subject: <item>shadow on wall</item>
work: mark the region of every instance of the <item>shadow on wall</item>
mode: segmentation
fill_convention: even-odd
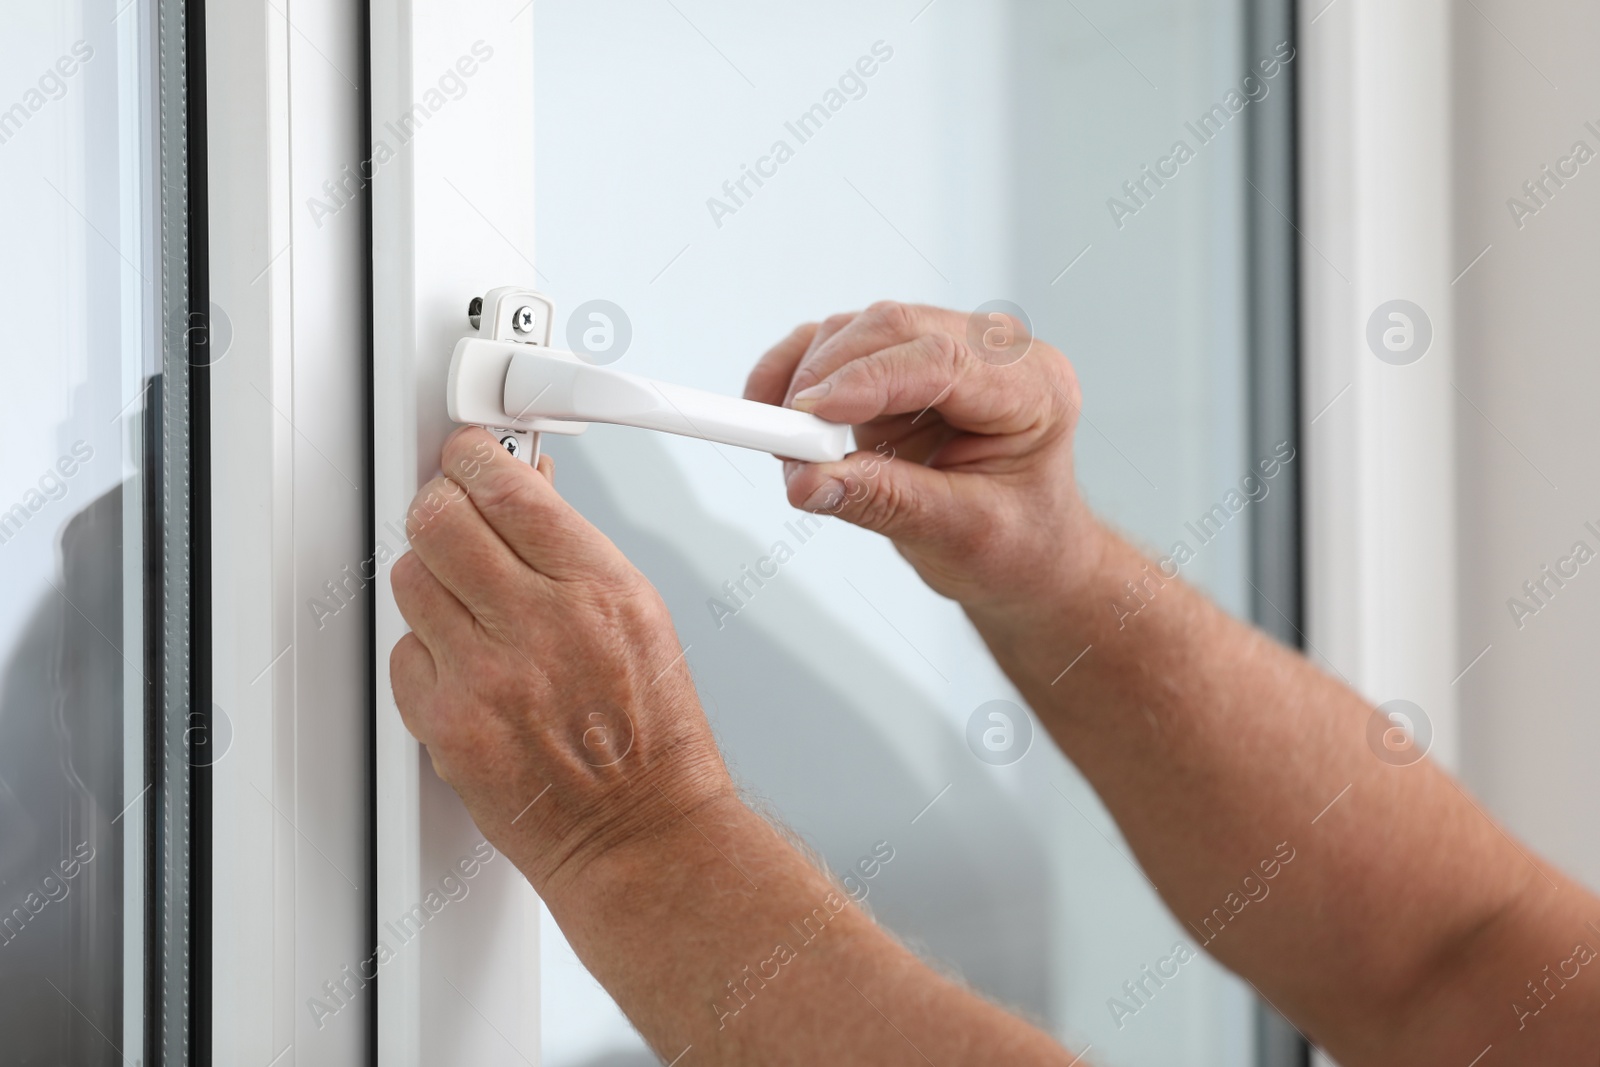
[[[0,1066],[59,1064],[109,1067],[122,1059],[109,1041],[81,1023],[86,1018],[105,1035],[121,1032],[122,916],[120,827],[111,823],[122,807],[123,660],[116,646],[122,635],[121,487],[102,495],[67,523],[61,534],[59,587],[38,603],[8,658],[0,686],[0,1035]]]
[[[719,630],[706,603],[728,576],[771,549],[743,531],[727,527],[695,505],[694,493],[661,442],[648,434],[596,426],[578,443],[552,441],[562,494],[619,546],[656,586],[672,611],[704,704],[730,766],[743,787],[797,832],[841,875],[883,840],[894,849],[894,858],[868,886],[867,906],[902,940],[990,996],[1040,1019],[1049,1019],[1052,999],[1050,930],[1053,890],[1045,848],[1027,829],[1027,817],[968,750],[944,713],[907,678],[875,656],[875,648],[841,629],[833,612],[791,575],[781,574],[760,591],[763,618],[782,617],[782,628],[767,629],[743,611]],[[954,785],[935,810],[911,823],[946,782]],[[635,1061],[612,1057],[584,1067],[618,1067]]]

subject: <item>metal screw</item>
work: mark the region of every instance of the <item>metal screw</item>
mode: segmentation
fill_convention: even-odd
[[[525,334],[533,331],[535,323],[535,314],[532,307],[524,306],[515,311],[512,318],[513,326],[516,332]]]
[[[519,442],[514,436],[508,435],[499,440],[501,444],[512,457],[516,457],[519,452]]]
[[[479,329],[481,324],[481,319],[483,307],[483,299],[480,297],[474,297],[469,301],[468,315],[469,323],[473,329]]]

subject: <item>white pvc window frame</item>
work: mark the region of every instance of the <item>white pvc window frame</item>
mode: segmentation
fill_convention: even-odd
[[[1300,117],[1302,438],[1305,442],[1305,607],[1307,652],[1378,705],[1402,698],[1423,709],[1431,728],[1433,758],[1453,767],[1458,749],[1456,680],[1472,655],[1459,647],[1456,618],[1456,566],[1453,281],[1466,264],[1451,237],[1450,9],[1443,0],[1303,0],[1299,5],[1301,76]],[[1380,359],[1367,340],[1369,321],[1380,306],[1397,298],[1419,305],[1432,325],[1431,346],[1415,362],[1395,363]]]
[[[205,43],[212,327],[212,539],[214,698],[233,735],[213,770],[212,1063],[266,1065],[371,1063],[373,991],[349,976],[371,952],[370,599],[356,574],[369,554],[367,229],[360,190],[330,218],[313,207],[365,152],[365,5],[357,0],[233,0],[208,5]]]
[[[1444,0],[1394,4],[1377,0],[1308,0],[1301,4],[1303,77],[1301,109],[1303,415],[1307,448],[1307,570],[1310,649],[1375,702],[1403,697],[1426,709],[1434,728],[1434,754],[1453,764],[1456,747],[1454,681],[1461,667],[1455,631],[1454,428],[1452,280],[1458,271],[1451,239],[1449,63],[1451,21]],[[1381,361],[1368,344],[1367,322],[1381,305],[1399,298],[1422,306],[1432,325],[1431,346],[1418,360],[1401,366]]]
[[[515,867],[487,850],[466,812],[403,728],[389,692],[387,654],[404,630],[388,588],[388,566],[404,549],[405,510],[419,485],[433,475],[446,432],[444,374],[453,342],[466,330],[467,300],[501,284],[532,285],[532,16],[523,2],[418,0],[408,5],[245,0],[209,6],[206,38],[211,298],[231,328],[232,344],[212,368],[214,694],[234,733],[214,773],[213,1061],[223,1063],[524,1064],[538,1060],[538,899]],[[441,878],[466,857],[478,859],[467,902],[431,908]],[[428,915],[423,935],[404,919],[421,905]]]
[[[469,300],[503,284],[538,287],[533,261],[533,9],[525,0],[413,0],[409,4],[375,5],[372,16],[374,438],[376,513],[374,537],[380,556],[402,552],[406,512],[417,489],[436,473],[442,441],[453,427],[445,411],[445,377],[453,345],[467,330]],[[424,935],[402,945],[390,925],[439,894],[441,880],[488,847],[453,791],[437,779],[425,754],[402,726],[388,684],[388,652],[407,629],[393,602],[385,571],[375,584],[376,608],[378,936],[396,950],[379,983],[378,1054],[383,1067],[415,1067],[443,1063],[526,1065],[539,1057],[538,899],[521,874],[502,856],[480,865],[465,897],[434,912]]]

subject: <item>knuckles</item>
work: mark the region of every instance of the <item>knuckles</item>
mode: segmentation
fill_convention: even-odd
[[[1069,425],[1076,423],[1078,413],[1082,404],[1081,384],[1074,366],[1067,358],[1056,350],[1047,346],[1041,346],[1043,350],[1041,354],[1048,357],[1047,372],[1055,377],[1057,386],[1068,408],[1066,419]]]
[[[827,336],[832,336],[849,326],[857,318],[857,313],[836,313],[825,318],[819,331],[813,331],[813,340],[819,332]]]
[[[876,531],[892,531],[905,517],[911,504],[904,489],[893,481],[882,480],[876,487],[861,493],[852,503],[856,522],[863,527]],[[851,499],[847,493],[847,500]]]
[[[456,486],[462,496],[469,495],[472,502],[481,514],[504,513],[514,521],[529,521],[540,506],[536,487],[542,479],[531,467],[511,460],[486,433],[462,434],[452,438],[444,466],[448,476],[438,480],[447,481]]]
[[[937,366],[940,371],[952,377],[965,370],[971,364],[978,362],[964,339],[943,331],[930,331],[918,336],[917,343],[922,349],[926,359]]]
[[[788,387],[792,393],[813,385],[824,376],[815,369],[819,353],[829,345],[830,341],[858,319],[858,313],[838,313],[825,318],[820,327],[813,332],[810,342],[810,350],[803,356],[793,374]]]
[[[441,469],[461,475],[465,480],[473,480],[497,458],[498,447],[490,434],[478,427],[467,427],[453,433],[446,442],[441,459]]]
[[[657,591],[638,572],[624,572],[608,577],[603,585],[592,585],[578,613],[580,631],[590,639],[622,643],[622,648],[611,650],[620,657],[630,657],[629,649],[650,648],[675,632],[670,613]]]
[[[495,472],[497,476],[479,481],[474,504],[482,514],[505,514],[510,521],[531,521],[540,509],[533,478],[537,477],[530,467],[520,471],[508,469]]]
[[[809,345],[821,327],[820,323],[813,321],[802,323],[795,328],[780,346],[793,345],[803,348]]]
[[[877,302],[869,306],[865,312],[872,324],[877,330],[898,338],[908,338],[914,335],[917,330],[917,315],[915,309],[899,301],[886,300]]]
[[[786,493],[788,501],[794,508],[803,508],[814,492],[827,480],[828,476],[813,464],[803,464],[786,483]]]
[[[518,811],[541,790],[523,784],[558,784],[557,797],[545,802],[544,813],[566,794],[573,797],[591,837],[632,809],[619,806],[607,791],[623,774],[595,761],[596,711],[618,711],[604,723],[627,738],[628,773],[638,766],[679,777],[697,765],[718,766],[711,736],[700,721],[669,610],[644,575],[617,554],[581,551],[588,526],[554,521],[552,538],[572,537],[560,566],[547,573],[495,562],[505,556],[490,539],[460,536],[464,505],[483,511],[518,507],[534,489],[495,473],[472,485],[471,499],[453,478],[438,478],[418,492],[407,524],[433,542],[394,561],[391,577],[397,601],[418,603],[435,580],[425,559],[467,569],[502,567],[487,591],[469,603],[441,573],[441,580],[470,613],[475,623],[431,633],[428,647],[409,634],[390,655],[391,674],[406,726],[428,749],[435,771],[461,794],[477,817],[516,792]],[[694,741],[681,755],[672,746],[680,736]],[[518,831],[536,833],[531,818]],[[424,669],[420,656],[431,656],[431,672]]]
[[[423,585],[426,566],[414,551],[409,551],[395,561],[391,569],[391,585],[397,601],[409,603],[416,599]]]
[[[790,384],[796,365],[796,358],[803,358],[823,324],[816,322],[805,322],[796,327],[756,363],[747,377],[744,394],[746,398],[768,403],[779,403]]]
[[[678,653],[670,616],[660,598],[647,588],[623,599],[577,596],[561,607],[559,617],[532,609],[501,633],[481,633],[470,655],[450,655],[432,692],[421,696],[420,726],[441,765],[450,768],[514,746],[551,747],[551,753],[574,746],[589,722],[573,710],[597,703],[624,708],[638,707],[639,696]]]

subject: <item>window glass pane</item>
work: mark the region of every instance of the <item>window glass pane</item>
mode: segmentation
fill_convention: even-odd
[[[145,508],[149,381],[157,366],[159,273],[154,245],[152,17],[148,4],[126,1],[8,5],[0,10],[0,154],[0,352],[7,387],[0,394],[0,747],[0,1026],[6,1063],[116,1064],[142,1056],[143,982],[144,711],[146,698]]]
[[[1244,364],[1244,100],[1251,69],[1238,0],[972,4],[921,1],[890,5],[539,4],[537,17],[539,284],[558,300],[557,337],[566,342],[564,315],[597,298],[616,303],[631,321],[632,342],[619,368],[736,395],[753,360],[797,323],[891,298],[969,309],[996,298],[1014,301],[1077,366],[1086,398],[1078,467],[1092,504],[1136,538],[1163,550],[1184,539],[1196,550],[1183,572],[1241,615],[1247,606],[1248,520],[1228,505],[1202,538],[1185,525],[1213,511],[1250,471]],[[988,766],[967,746],[968,723],[988,701],[1021,702],[956,606],[931,593],[885,541],[836,521],[806,522],[786,505],[775,460],[703,443],[596,425],[584,438],[549,441],[565,493],[646,571],[672,607],[704,700],[736,775],[842,873],[878,849],[894,856],[861,891],[884,924],[988,994],[1044,1020],[1076,1053],[1092,1042],[1102,1064],[1247,1063],[1254,1006],[1247,988],[1202,956],[1146,1000],[1123,988],[1195,936],[1164,911],[1092,790],[1042,736],[1011,766]],[[544,963],[544,1050],[549,1067],[653,1062],[547,921]]]

